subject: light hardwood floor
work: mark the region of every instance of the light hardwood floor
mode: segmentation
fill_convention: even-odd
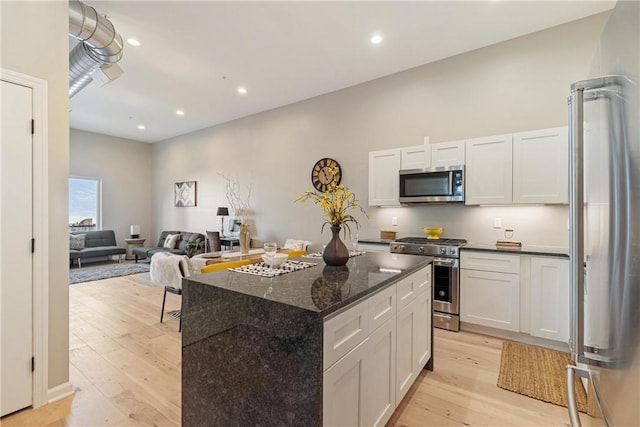
[[[164,324],[158,323],[163,289],[150,283],[148,272],[143,274],[73,285],[70,289],[70,379],[75,391],[74,395],[35,410],[25,410],[3,418],[0,423],[4,427],[25,426],[180,426],[181,384],[181,345],[177,319],[165,316]],[[486,425],[491,426],[555,426],[568,425],[567,409],[502,390],[496,386],[502,340],[464,332],[458,333],[435,330],[435,371],[422,373],[388,424],[395,427],[410,426]],[[168,293],[167,310],[179,308],[180,298]],[[589,425],[586,419],[582,425]]]

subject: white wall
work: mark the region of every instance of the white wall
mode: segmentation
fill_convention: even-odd
[[[218,228],[220,219],[215,216],[216,206],[227,206],[222,180],[218,174],[237,175],[242,184],[253,184],[253,234],[257,241],[274,240],[281,242],[288,236],[312,240],[316,249],[331,238],[329,234],[320,235],[321,211],[312,205],[293,204],[293,200],[303,191],[311,188],[310,169],[321,157],[333,157],[343,166],[343,182],[353,189],[363,204],[367,201],[368,151],[422,144],[424,134],[436,142],[567,125],[566,98],[569,84],[587,75],[599,36],[608,14],[595,16],[406,71],[333,93],[154,144],[154,168],[156,231],[173,228],[194,231]],[[361,236],[378,237],[380,229],[390,229],[390,216],[399,216],[399,235],[419,235],[426,225],[444,226],[449,237],[463,237],[475,242],[493,242],[502,236],[492,228],[494,215],[500,215],[504,225],[516,228],[515,237],[530,245],[568,246],[567,207],[496,208],[453,206],[430,206],[393,209],[369,208],[373,219],[362,222]],[[173,182],[198,180],[198,206],[194,208],[173,208]]]
[[[68,208],[69,139],[68,100],[68,2],[12,2],[2,1],[0,7],[1,67],[40,78],[48,81],[48,170],[49,190],[48,201],[49,223],[48,249],[49,263],[48,273],[49,279],[49,389],[69,382],[69,335],[68,234],[67,212]]]
[[[140,224],[142,237],[147,237],[152,230],[152,183],[152,149],[150,144],[72,129],[70,133],[70,176],[98,178],[102,183],[102,229],[115,231],[117,242],[121,247],[125,245],[124,239],[130,236],[130,224]]]

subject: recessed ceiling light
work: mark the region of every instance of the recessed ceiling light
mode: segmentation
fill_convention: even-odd
[[[134,38],[128,38],[127,41],[130,45],[138,47],[141,45],[140,41]]]
[[[144,130],[145,128],[146,127],[142,124],[140,124],[136,127],[140,130]]]
[[[241,86],[237,88],[237,92],[242,95],[247,94],[247,89],[245,87]]]
[[[378,34],[374,34],[370,39],[370,42],[373,44],[380,44],[383,40],[383,39],[382,35]]]
[[[184,116],[185,114],[185,112],[184,111],[179,109],[180,110],[176,110],[176,115],[180,116]]]

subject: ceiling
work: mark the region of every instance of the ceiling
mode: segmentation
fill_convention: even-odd
[[[142,43],[138,48],[125,44],[124,56],[118,64],[125,72],[120,78],[100,88],[95,81],[71,99],[70,127],[78,129],[146,142],[155,142],[341,89],[431,62],[611,9],[616,1],[478,1],[372,2],[114,1],[85,1],[100,13],[106,14],[124,39],[134,37]],[[383,42],[375,46],[368,40],[376,32],[384,37]],[[237,91],[238,86],[245,86],[248,92],[241,96]],[[178,109],[184,110],[184,116],[175,115]]]

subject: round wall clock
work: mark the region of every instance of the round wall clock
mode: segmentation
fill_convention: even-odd
[[[337,185],[341,183],[342,173],[341,167],[336,160],[329,158],[323,158],[316,162],[311,171],[311,177],[312,183],[315,189],[322,192],[329,190],[333,181]],[[333,173],[334,169],[337,173]]]

